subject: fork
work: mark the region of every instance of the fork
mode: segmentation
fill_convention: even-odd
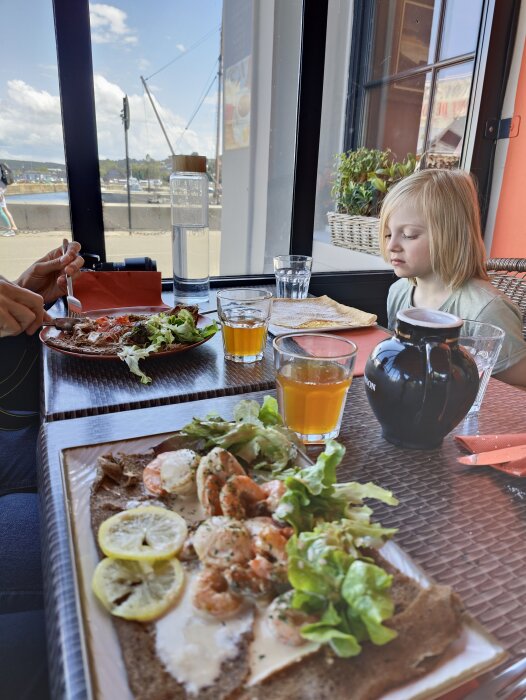
[[[83,317],[58,317],[52,319],[48,321],[43,321],[42,326],[49,326],[68,332],[74,329],[75,325],[84,321],[86,319]]]
[[[71,276],[66,274],[67,294],[67,308],[69,317],[83,317],[81,301],[74,296],[73,289],[73,285]],[[63,238],[62,249],[63,254],[66,254],[68,246],[68,240]]]
[[[488,681],[472,692],[465,696],[463,700],[523,700],[526,696],[526,658],[523,658],[495,675]]]

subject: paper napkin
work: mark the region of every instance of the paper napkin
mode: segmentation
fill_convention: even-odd
[[[161,272],[149,271],[109,271],[101,272],[83,271],[75,278],[73,283],[74,295],[81,301],[83,311],[89,311],[103,309],[112,309],[130,307],[166,307],[161,297],[162,283]]]

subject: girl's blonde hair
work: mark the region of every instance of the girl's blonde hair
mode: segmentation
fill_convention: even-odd
[[[460,287],[471,278],[488,279],[485,263],[486,255],[481,233],[479,206],[476,188],[470,174],[462,170],[428,169],[416,172],[397,183],[387,194],[381,208],[379,232],[381,253],[384,259],[389,262],[386,234],[390,216],[397,207],[408,202],[414,206],[423,216],[430,237],[430,253],[432,269],[442,280],[454,290]]]

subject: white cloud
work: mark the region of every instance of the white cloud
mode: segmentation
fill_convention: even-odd
[[[105,4],[92,3],[90,6],[90,14],[91,34],[93,43],[99,44],[108,43],[122,43],[127,45],[136,44],[137,40],[136,32],[127,26],[127,14],[119,8]]]
[[[177,45],[176,43],[176,48],[182,53],[186,52],[186,49],[184,45],[179,43]]]
[[[21,80],[9,80],[7,84],[6,97],[0,101],[0,141],[3,145],[2,151],[4,157],[16,158],[41,161],[50,160],[64,161],[60,104],[59,97],[33,87]]]
[[[59,96],[35,88],[20,80],[10,80],[7,84],[6,98],[0,100],[0,140],[3,158],[64,162],[63,139]],[[120,86],[107,80],[104,76],[96,74],[94,78],[98,143],[100,158],[122,159],[125,153],[123,124],[120,115],[123,105],[124,92]],[[128,95],[130,108],[131,124],[128,134],[130,158],[142,159],[148,152],[154,159],[163,159],[169,155],[169,147],[146,96],[141,94]],[[172,145],[177,152],[197,152],[210,156],[215,155],[215,121],[211,119],[205,132],[198,132],[191,128],[183,134],[187,119],[160,105],[153,96],[155,103]]]
[[[206,96],[203,102],[204,105],[212,106],[213,107],[217,107],[217,89],[216,92],[210,94]]]

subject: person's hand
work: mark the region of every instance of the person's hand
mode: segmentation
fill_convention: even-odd
[[[83,258],[78,255],[81,245],[77,242],[69,242],[66,254],[62,254],[62,247],[56,248],[34,263],[17,279],[16,284],[26,289],[41,295],[46,303],[50,303],[67,293],[66,278],[66,273],[74,278],[79,272],[84,263]]]
[[[41,295],[22,288],[0,277],[0,338],[2,337],[18,335],[25,331],[28,335],[32,335],[42,324],[42,320],[50,318],[44,309],[44,301]]]

